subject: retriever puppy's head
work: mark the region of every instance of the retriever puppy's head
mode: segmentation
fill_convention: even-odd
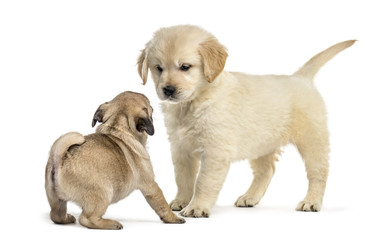
[[[111,127],[128,132],[134,135],[146,134],[153,135],[154,133],[154,129],[152,115],[153,110],[147,97],[142,94],[128,91],[118,95],[111,101],[101,104],[95,113],[92,122],[93,128],[98,121],[105,125]]]
[[[200,92],[216,79],[223,70],[228,55],[226,50],[213,35],[198,27],[189,25],[182,25],[164,28],[158,30],[147,44],[138,59],[138,72],[145,85],[148,75],[149,68],[154,81],[157,93],[160,99],[175,103],[190,101],[196,98]]]

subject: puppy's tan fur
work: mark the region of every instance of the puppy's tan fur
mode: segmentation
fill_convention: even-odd
[[[45,188],[51,209],[50,216],[53,222],[63,224],[75,222],[75,218],[67,212],[67,201],[72,201],[81,206],[83,211],[79,218],[80,224],[88,228],[107,229],[121,229],[122,225],[116,221],[102,218],[108,206],[126,197],[135,189],[140,189],[147,201],[165,223],[183,223],[184,220],[176,216],[171,210],[164,197],[160,188],[154,180],[154,175],[149,156],[145,148],[147,133],[151,135],[155,132],[152,123],[152,109],[147,98],[141,94],[130,92],[125,92],[120,94],[111,101],[100,105],[93,118],[93,127],[97,121],[103,123],[97,127],[96,133],[85,136],[75,132],[68,133],[60,137],[52,146],[46,169],[46,175]]]
[[[275,171],[274,163],[279,155],[281,146],[291,143],[297,147],[305,163],[309,183],[307,196],[297,206],[298,211],[320,211],[328,174],[329,136],[327,125],[326,110],[322,98],[313,84],[313,77],[323,65],[341,51],[351,46],[355,41],[341,42],[316,55],[293,75],[268,75],[260,76],[223,71],[227,55],[225,47],[212,35],[199,27],[187,25],[164,28],[157,31],[151,41],[147,43],[138,60],[139,73],[145,84],[150,69],[157,93],[162,102],[162,108],[169,137],[178,190],[176,198],[170,203],[172,210],[181,210],[182,216],[203,217],[208,216],[226,177],[231,162],[248,158],[253,171],[254,178],[249,190],[234,203],[239,207],[249,207],[259,203],[266,190]],[[169,86],[173,91],[164,90]]]

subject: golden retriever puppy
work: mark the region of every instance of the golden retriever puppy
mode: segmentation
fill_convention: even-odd
[[[138,72],[145,84],[149,68],[155,84],[157,94],[162,101],[162,108],[169,137],[178,191],[176,197],[170,204],[172,210],[181,210],[182,215],[188,217],[208,217],[226,177],[231,162],[243,159],[249,160],[254,176],[253,182],[245,194],[239,197],[235,204],[239,207],[251,207],[259,203],[267,189],[275,170],[275,164],[282,146],[291,143],[297,147],[305,163],[309,183],[307,195],[297,206],[297,211],[320,211],[328,174],[329,136],[327,125],[326,111],[323,100],[313,83],[313,78],[323,65],[341,51],[351,46],[355,41],[347,41],[339,43],[318,54],[292,75],[270,75],[260,76],[241,73],[224,71],[225,62],[228,55],[226,50],[212,34],[196,26],[184,25],[159,29],[147,44],[138,59]]]
[[[161,190],[154,180],[154,175],[149,156],[145,148],[147,134],[151,135],[155,132],[152,120],[152,109],[147,98],[142,94],[130,92],[125,92],[120,94],[111,101],[100,105],[93,118],[93,128],[98,121],[103,123],[97,127],[96,133],[84,136],[76,132],[67,133],[59,138],[52,146],[46,169],[45,186],[47,196],[51,209],[50,216],[53,222],[61,224],[74,223],[76,218],[67,213],[67,201],[72,201],[78,204],[83,210],[79,218],[80,224],[88,228],[105,229],[122,229],[122,225],[114,220],[102,218],[109,205],[127,197],[133,190],[140,189],[146,200],[164,222],[169,223],[185,223],[184,219],[177,217],[171,210],[163,195]]]

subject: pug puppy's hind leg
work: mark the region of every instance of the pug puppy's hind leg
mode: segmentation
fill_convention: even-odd
[[[73,223],[76,221],[75,217],[69,214],[67,214],[67,202],[63,200],[59,199],[57,195],[53,185],[48,181],[46,183],[46,189],[48,201],[51,208],[50,215],[51,220],[55,223],[58,224],[66,224]]]
[[[102,217],[105,213],[107,209],[109,204],[108,202],[98,198],[94,198],[96,199],[89,204],[84,206],[82,206],[83,211],[79,218],[79,223],[84,226],[88,228],[95,229],[104,229],[119,230],[123,228],[123,226],[118,222],[113,220],[107,219],[103,219]]]
[[[75,217],[71,215],[66,213],[67,211],[67,202],[59,199],[55,202],[53,202],[50,204],[52,209],[51,208],[50,216],[52,221],[57,224],[66,224],[73,223],[76,221]]]

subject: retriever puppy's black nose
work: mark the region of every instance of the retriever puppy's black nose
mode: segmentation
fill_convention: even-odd
[[[169,86],[165,86],[163,89],[163,93],[166,94],[164,95],[168,97],[173,96],[176,90],[177,89],[173,86],[168,85]]]

